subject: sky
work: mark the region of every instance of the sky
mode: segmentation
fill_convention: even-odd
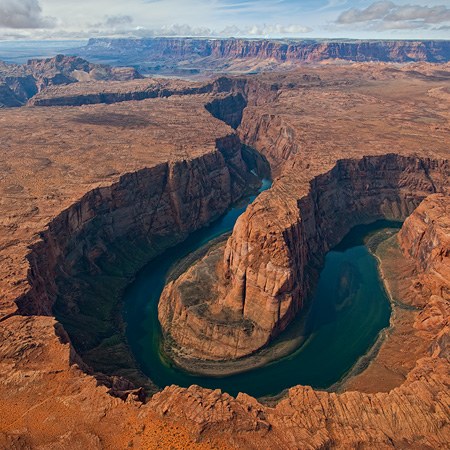
[[[0,0],[0,40],[25,39],[83,39],[91,37],[203,36],[208,37],[322,38],[399,39],[450,39],[450,0],[381,0],[377,1],[333,0]]]

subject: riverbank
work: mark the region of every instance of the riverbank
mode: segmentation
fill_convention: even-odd
[[[334,387],[336,392],[351,391],[359,391],[368,393],[387,392],[401,385],[420,357],[425,356],[429,343],[414,329],[414,322],[420,309],[409,305],[406,293],[414,276],[414,262],[404,256],[399,246],[397,233],[374,247],[373,254],[378,260],[378,269],[391,305],[392,311],[389,328],[383,331],[371,350],[358,361],[350,373]]]

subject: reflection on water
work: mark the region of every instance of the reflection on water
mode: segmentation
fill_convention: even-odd
[[[127,339],[143,371],[160,387],[175,384],[182,386],[196,384],[209,388],[219,388],[233,395],[243,391],[256,397],[277,394],[283,390],[298,384],[310,385],[316,388],[326,388],[337,382],[374,343],[380,330],[389,325],[390,305],[378,273],[376,261],[364,244],[364,238],[378,229],[399,226],[385,220],[369,225],[355,227],[338,246],[327,254],[317,287],[311,299],[311,305],[305,325],[306,339],[300,347],[288,356],[252,371],[221,378],[213,378],[190,375],[173,366],[160,355],[161,332],[157,318],[157,304],[168,272],[171,266],[209,241],[231,230],[237,218],[247,208],[245,204],[232,210],[211,226],[192,234],[185,242],[169,250],[146,266],[126,291],[124,301],[124,315],[127,325]],[[279,337],[284,340],[297,329],[294,325]],[[270,186],[268,181],[264,187]]]

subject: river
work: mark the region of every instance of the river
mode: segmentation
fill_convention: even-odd
[[[158,301],[171,267],[186,256],[219,236],[231,231],[237,219],[254,197],[231,209],[222,217],[209,226],[191,234],[186,241],[168,250],[145,266],[124,293],[124,319],[127,325],[126,332],[128,342],[141,369],[160,387],[175,384],[186,387],[192,384],[214,389],[219,388],[233,396],[242,391],[256,397],[275,395],[288,388],[300,384],[309,385],[315,388],[326,388],[339,381],[373,345],[382,329],[388,326],[391,312],[390,304],[378,271],[376,258],[371,254],[364,241],[369,235],[388,228],[398,228],[398,223],[383,221],[354,227],[338,246],[327,253],[317,286],[310,299],[310,307],[301,327],[303,335],[298,348],[287,356],[257,369],[226,377],[218,378],[194,376],[177,368],[160,354],[161,332],[157,316]],[[295,322],[277,340],[290,339],[300,328]],[[270,181],[264,180],[261,191],[270,187]]]

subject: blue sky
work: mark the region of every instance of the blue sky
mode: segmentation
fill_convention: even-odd
[[[344,38],[388,38],[450,39],[450,0],[365,0],[361,1],[349,0],[78,0],[0,0],[0,38],[6,39],[29,38],[84,38],[94,36],[153,36],[158,35],[171,36],[180,35],[203,36],[267,37]]]

